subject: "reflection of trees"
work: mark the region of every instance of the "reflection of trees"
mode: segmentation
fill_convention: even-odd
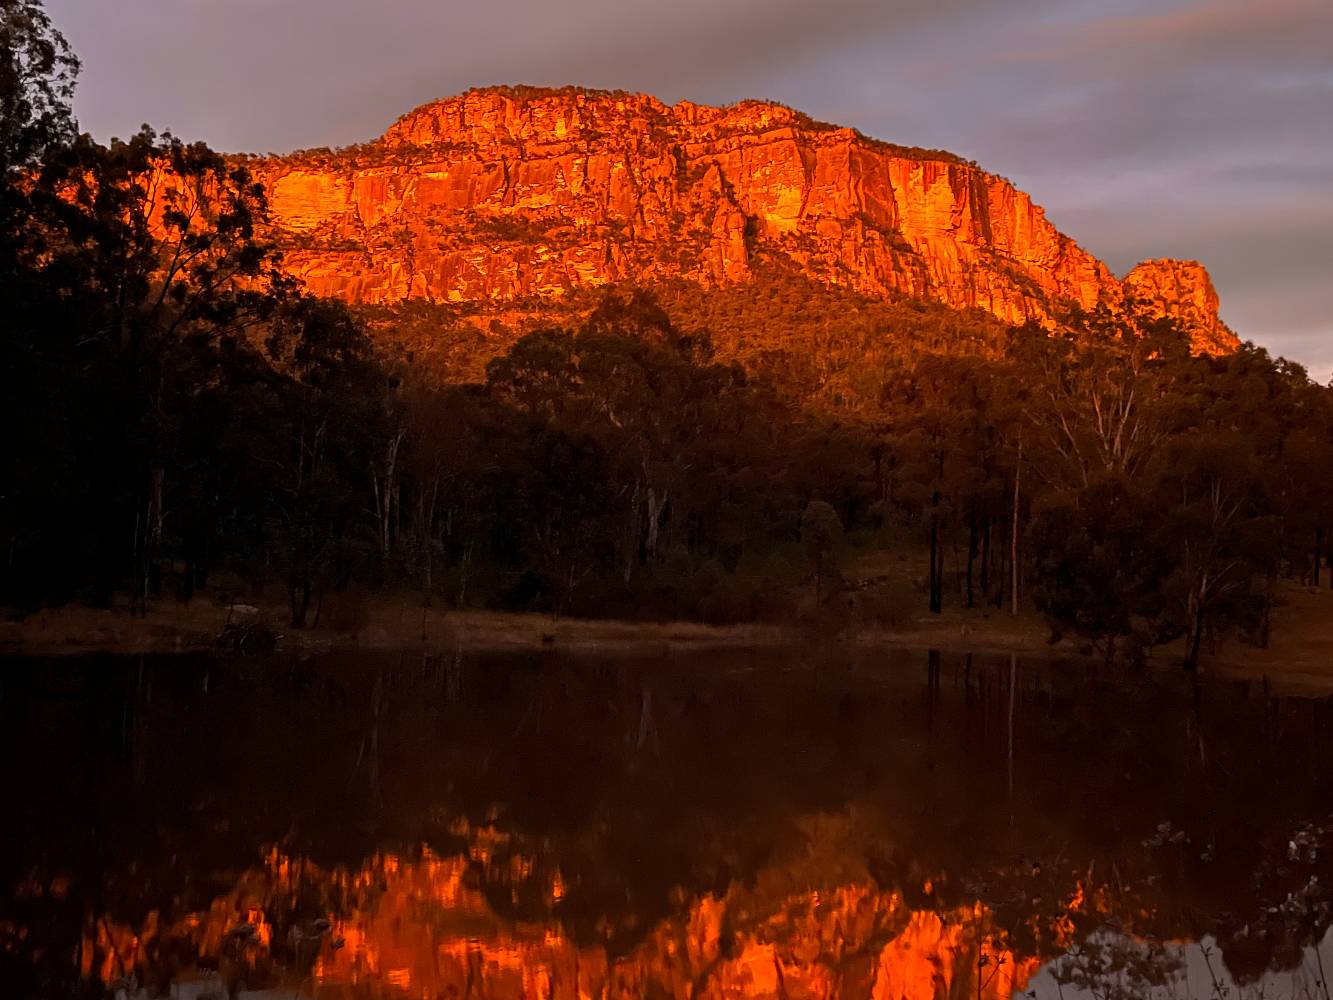
[[[1164,1000],[1330,1000],[1330,987],[1323,968],[1326,945],[1304,947],[1284,966],[1261,971],[1248,981],[1237,974],[1234,965],[1235,956],[1224,953],[1210,936],[1195,944],[1135,938],[1108,926],[1048,965],[1031,983],[1029,997],[1068,1000],[1137,1000],[1143,997]]]
[[[1178,949],[1109,932],[1098,932],[1052,963],[1049,971],[1062,997],[1066,986],[1098,1000],[1141,1000],[1145,998],[1170,996],[1185,965]]]

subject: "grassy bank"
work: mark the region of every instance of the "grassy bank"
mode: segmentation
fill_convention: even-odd
[[[897,627],[859,624],[850,620],[813,625],[738,624],[712,625],[686,621],[662,622],[553,617],[546,614],[424,608],[415,596],[378,595],[357,601],[354,612],[335,607],[311,628],[296,630],[285,627],[286,608],[282,605],[227,605],[197,598],[189,604],[168,600],[150,603],[147,615],[134,615],[126,602],[105,609],[74,605],[44,609],[21,617],[11,613],[0,624],[0,654],[50,656],[99,652],[132,654],[198,651],[214,648],[228,624],[259,624],[280,634],[280,648],[316,650],[331,648],[397,649],[423,646],[430,649],[497,650],[567,649],[572,650],[676,650],[792,644],[816,640],[834,640],[859,644],[984,652],[1016,652],[1028,655],[1079,655],[1073,644],[1048,645],[1048,632],[1038,616],[1029,613],[1017,618],[997,611],[948,611],[941,615],[903,619]]]
[[[18,619],[11,615],[0,627],[0,653],[47,656],[96,652],[129,653],[201,651],[214,648],[228,624],[259,624],[280,634],[280,648],[314,650],[333,648],[393,649],[420,646],[435,649],[489,650],[559,648],[615,648],[659,644],[672,647],[758,645],[789,641],[786,630],[772,626],[745,625],[719,627],[687,622],[655,623],[553,618],[549,615],[423,607],[413,598],[376,597],[359,609],[354,623],[327,622],[299,630],[285,628],[286,606],[224,605],[198,600],[185,604],[171,601],[151,602],[146,616],[132,614],[127,604],[106,609],[75,606],[45,609]]]
[[[849,619],[817,625],[748,624],[719,626],[690,622],[659,622],[558,618],[542,614],[423,607],[412,595],[372,595],[355,600],[352,610],[333,603],[314,627],[295,631],[284,626],[286,610],[282,604],[230,605],[199,598],[189,603],[167,600],[151,603],[146,616],[132,615],[127,603],[101,609],[74,605],[45,609],[27,615],[7,614],[0,623],[0,655],[51,656],[94,653],[166,653],[211,650],[229,624],[260,624],[280,634],[280,648],[315,651],[337,648],[497,651],[547,650],[644,652],[775,645],[832,640],[867,647],[935,648],[940,650],[1078,659],[1091,651],[1075,639],[1050,643],[1050,631],[1040,615],[1028,610],[1017,616],[994,609],[948,609],[940,615],[903,616],[892,627]],[[1292,586],[1284,593],[1268,650],[1229,641],[1204,657],[1203,672],[1238,679],[1268,678],[1276,687],[1317,691],[1333,690],[1333,591]],[[1182,650],[1170,645],[1153,651],[1152,664],[1161,668],[1178,667]]]

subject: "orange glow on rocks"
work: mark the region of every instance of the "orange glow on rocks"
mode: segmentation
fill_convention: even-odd
[[[479,90],[420,107],[396,122],[378,142],[336,153],[307,153],[250,164],[269,190],[272,214],[289,269],[317,293],[368,304],[414,299],[492,303],[535,296],[555,299],[581,287],[682,278],[710,286],[748,281],[758,259],[787,261],[812,278],[875,296],[908,296],[985,310],[1008,322],[1053,325],[1064,307],[1123,309],[1127,296],[1146,299],[1155,312],[1180,319],[1202,349],[1229,350],[1236,338],[1218,319],[1216,294],[1201,264],[1150,260],[1121,279],[1048,222],[1041,207],[1007,181],[945,152],[906,149],[869,139],[851,129],[819,124],[786,107],[756,101],[719,109],[684,102],[670,107],[645,94],[499,89]]]

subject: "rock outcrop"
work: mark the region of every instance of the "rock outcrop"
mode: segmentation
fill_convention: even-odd
[[[1206,269],[1200,262],[1169,259],[1156,259],[1143,262],[1133,268],[1124,278],[1123,285],[1127,295],[1142,301],[1155,313],[1172,316],[1192,332],[1195,342],[1201,349],[1214,353],[1224,352],[1233,348],[1236,342],[1235,334],[1219,319],[1219,299]]]
[[[1131,295],[1182,321],[1202,349],[1224,350],[1236,340],[1217,316],[1217,296],[1200,264],[1156,260],[1136,267],[1124,281],[1048,222],[1041,207],[1006,180],[948,153],[888,145],[851,130],[819,123],[782,105],[750,101],[721,109],[684,102],[669,107],[648,95],[571,90],[485,89],[424,105],[400,119],[373,143],[336,152],[310,151],[251,163],[268,188],[276,237],[286,253],[287,267],[317,293],[373,305],[417,298],[442,302],[496,303],[532,297],[559,297],[588,286],[685,278],[708,286],[746,282],[760,259],[790,262],[811,278],[877,297],[918,297],[960,308],[979,307],[1008,322],[1058,326],[1073,307],[1123,309]]]

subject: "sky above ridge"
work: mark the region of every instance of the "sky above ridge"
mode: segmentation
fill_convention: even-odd
[[[490,0],[46,0],[84,65],[75,107],[82,126],[100,139],[132,133],[143,121],[227,151],[272,152],[366,141],[414,106],[476,86],[509,83],[647,91],[668,102],[726,103],[750,97],[780,101],[813,115],[900,144],[948,149],[1012,180],[1046,208],[1052,222],[1121,274],[1140,259],[1166,256],[1199,259],[1210,269],[1221,296],[1223,318],[1242,336],[1307,365],[1321,382],[1333,375],[1333,0],[671,0]]]

